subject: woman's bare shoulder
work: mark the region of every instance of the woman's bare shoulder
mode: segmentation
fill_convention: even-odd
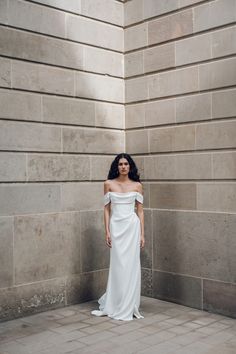
[[[143,194],[143,188],[141,182],[136,182],[136,187],[138,192],[142,194]]]
[[[111,186],[112,182],[112,181],[108,179],[104,181],[104,193],[108,193],[106,192],[110,191]]]

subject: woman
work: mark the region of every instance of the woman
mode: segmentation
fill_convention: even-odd
[[[110,250],[110,265],[106,292],[98,299],[99,309],[91,311],[92,314],[98,316],[107,316],[114,319],[128,321],[133,320],[133,315],[137,318],[144,318],[139,312],[141,285],[140,249],[145,246],[144,229],[143,196],[142,186],[135,163],[129,154],[122,153],[117,155],[111,165],[107,180],[104,183],[104,217],[106,237],[106,243]],[[135,204],[137,208],[137,213],[135,213]]]

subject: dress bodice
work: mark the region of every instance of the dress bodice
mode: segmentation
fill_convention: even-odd
[[[127,192],[112,192],[108,191],[104,196],[104,206],[110,202],[111,202],[111,216],[121,218],[128,218],[130,215],[135,213],[135,200],[143,204],[143,195],[140,193],[135,191]]]

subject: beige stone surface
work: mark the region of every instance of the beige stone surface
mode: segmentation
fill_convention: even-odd
[[[1,283],[1,287],[11,287],[13,284],[13,244],[13,224],[14,222],[13,217],[0,217],[0,228],[1,232],[0,234],[1,246],[0,250],[1,266],[0,271]]]
[[[16,89],[20,89],[32,91],[41,92],[51,93],[71,96],[74,95],[74,75],[73,71],[44,65],[40,64],[34,64],[16,60],[12,61],[12,87]]]
[[[172,183],[156,183],[154,184],[150,184],[150,208],[167,209],[195,210],[197,206],[197,190],[196,183],[180,183],[176,184]]]
[[[7,88],[11,86],[11,64],[10,60],[2,58],[0,58],[0,85],[1,87],[5,87]]]
[[[185,122],[198,121],[207,120],[211,119],[212,111],[212,104],[214,108],[214,104],[212,102],[212,97],[210,93],[203,93],[205,94],[190,95],[176,98],[176,122]]]
[[[183,126],[156,128],[150,129],[149,133],[150,145],[150,152],[178,151],[191,150],[195,150],[195,127],[192,125],[185,125]]]
[[[131,154],[142,153],[147,153],[148,151],[148,131],[146,130],[135,130],[133,131],[127,131],[126,134],[126,149],[127,153]]]
[[[110,49],[122,52],[124,47],[123,34],[122,28],[115,26],[91,19],[85,17],[77,16],[70,14],[66,14],[66,37],[70,40],[88,44]]]
[[[34,183],[30,184],[1,184],[0,189],[0,198],[2,202],[0,204],[0,216],[10,216],[14,215],[57,212],[61,210],[61,205],[60,186],[57,184],[47,184]]]
[[[170,71],[165,72],[149,76],[149,98],[154,98],[171,96],[181,94],[194,92],[199,89],[198,78],[198,69],[196,66]]]
[[[236,141],[236,122],[233,120],[228,120],[226,121],[205,123],[196,125],[196,149],[198,149],[231,148],[235,147]]]
[[[67,154],[59,155],[35,154],[29,154],[27,159],[27,163],[28,181],[62,181],[89,180],[90,178],[90,156],[83,156],[65,155]]]
[[[26,173],[26,154],[16,154],[12,152],[1,152],[0,155],[0,181],[3,182],[24,181],[26,181],[27,178]]]
[[[236,78],[236,58],[231,58],[217,61],[212,63],[203,64],[199,66],[199,86],[200,90],[212,89],[217,88],[225,87],[234,85]]]
[[[32,120],[41,121],[41,99],[40,95],[36,94],[27,93],[0,89],[0,104],[1,108],[0,112],[0,116],[2,119],[27,120]]]
[[[22,284],[59,277],[69,274],[80,273],[81,269],[80,263],[81,257],[80,234],[80,217],[78,213],[52,213],[47,214],[20,216],[16,216],[14,220],[14,262],[15,284]]]
[[[202,4],[201,6],[197,6],[193,9],[194,23],[194,32],[202,31],[207,29],[216,27],[230,23],[234,22],[236,18],[236,4],[234,0],[227,0],[227,7],[224,0],[218,0],[211,3]]]
[[[122,150],[124,150],[124,146],[125,138],[124,132],[120,131],[111,130],[105,129],[83,128],[63,128],[62,132],[63,146],[63,151],[69,153],[67,152],[86,153],[92,153],[95,151],[102,154],[107,152],[112,153],[118,153]]]
[[[22,28],[37,32],[49,34],[54,36],[63,37],[65,36],[65,13],[51,8],[28,2],[23,2],[19,0],[13,0],[9,2],[8,13],[8,24],[15,27]],[[29,19],[26,22],[25,19]]]
[[[198,183],[197,188],[197,209],[199,210],[214,211],[223,212],[236,213],[236,184],[229,182],[209,182],[207,183]]]
[[[193,17],[192,8],[187,10],[183,11],[160,18],[153,20],[148,23],[148,45],[152,44],[164,42],[169,40],[187,35],[191,34],[193,31]]]
[[[54,151],[61,152],[61,128],[55,126],[45,125],[38,123],[22,122],[20,123],[12,121],[6,121],[2,120],[4,121],[0,121],[0,148],[3,150],[12,150],[21,151],[25,150],[36,151]]]

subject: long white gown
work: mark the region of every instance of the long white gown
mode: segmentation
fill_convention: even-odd
[[[140,251],[140,247],[141,225],[140,220],[135,211],[135,200],[143,204],[143,195],[138,192],[128,192],[124,193],[114,192],[107,192],[104,196],[104,206],[111,201],[111,213],[109,222],[111,239],[110,258],[110,262],[107,286],[106,291],[98,300],[99,306],[99,310],[94,310],[90,313],[96,316],[107,316],[113,319],[128,321],[133,320],[133,315],[137,318],[145,318],[139,312],[141,288],[141,274]]]

